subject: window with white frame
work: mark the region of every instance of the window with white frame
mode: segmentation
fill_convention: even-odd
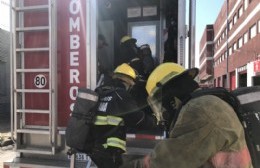
[[[237,50],[237,45],[236,41],[233,45],[233,49],[234,51]]]
[[[230,47],[229,50],[229,56],[232,55],[232,47]]]
[[[242,16],[243,12],[243,6],[241,6],[238,11],[238,18],[240,18]]]
[[[231,30],[233,25],[232,20],[229,22],[229,30]]]
[[[244,9],[246,10],[248,6],[248,0],[244,0]]]
[[[129,35],[130,33],[131,37],[133,37],[137,39],[138,39],[137,44],[138,45],[140,46],[142,44],[149,44],[152,52],[152,56],[155,57],[158,55],[159,51],[159,40],[157,40],[159,37],[159,22],[155,21],[148,21],[146,22],[132,22],[128,24]]]
[[[236,12],[233,18],[233,23],[235,24],[237,21],[237,15]]]
[[[238,48],[241,48],[243,44],[243,38],[241,36],[238,41]]]
[[[245,45],[248,41],[248,32],[247,32],[243,35],[244,43]]]
[[[260,19],[258,22],[258,31],[260,34]]]
[[[249,33],[250,33],[249,38],[251,39],[256,36],[257,33],[256,28],[256,24],[255,24],[250,28]]]

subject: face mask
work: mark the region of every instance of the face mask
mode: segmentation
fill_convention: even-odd
[[[162,99],[161,95],[159,96],[148,97],[147,100],[157,120],[157,124],[163,124],[167,126],[171,126],[170,125],[173,120],[175,120],[177,110],[181,107],[181,101],[178,99],[173,97],[171,100],[168,100]]]
[[[163,114],[166,110],[162,105],[161,98],[157,98],[148,96],[147,100],[149,105],[150,105],[151,109],[152,109],[153,113],[155,116],[157,120],[157,124],[158,124],[165,121],[164,117],[163,119]]]

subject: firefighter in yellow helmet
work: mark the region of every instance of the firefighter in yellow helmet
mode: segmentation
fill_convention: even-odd
[[[146,87],[149,97],[148,99],[159,122],[165,122],[169,124],[169,138],[163,140],[157,144],[152,152],[147,156],[140,160],[135,160],[121,167],[150,168],[167,168],[169,167],[176,168],[221,167],[244,168],[248,168],[252,167],[251,160],[246,143],[243,128],[239,120],[232,107],[220,98],[212,95],[206,95],[190,99],[189,97],[200,90],[198,84],[194,79],[198,72],[198,68],[193,68],[186,70],[180,65],[173,63],[163,63],[156,68],[149,77],[147,83]],[[172,114],[175,111],[177,102],[183,104],[179,108],[178,113]]]
[[[121,44],[128,42],[132,42],[135,43],[138,41],[136,39],[131,37],[127,35],[126,35],[122,37],[120,41]]]
[[[125,36],[123,36],[120,41],[120,57],[118,58],[119,62],[119,64],[126,63],[128,64],[136,70],[139,74],[139,75],[143,75],[143,65],[142,61],[139,56],[139,48],[136,43],[137,41],[136,39],[131,37],[127,35]]]
[[[112,78],[113,78],[112,82],[107,85],[100,86],[96,90],[99,96],[99,101],[97,109],[96,118],[94,124],[94,129],[93,138],[97,140],[94,145],[95,146],[90,156],[92,160],[96,163],[99,168],[115,168],[119,167],[122,163],[122,159],[121,155],[126,151],[126,128],[142,128],[151,127],[152,123],[156,124],[155,118],[151,116],[146,116],[144,112],[140,111],[135,101],[129,93],[134,84],[137,79],[138,75],[134,69],[127,64],[120,64],[114,71]]]
[[[137,41],[136,39],[128,35],[126,35],[121,38],[120,43],[120,55],[121,63],[126,63],[128,64],[137,71],[140,80],[136,81],[136,84],[131,91],[131,94],[133,97],[137,102],[139,107],[146,113],[150,114],[152,113],[150,108],[146,101],[147,97],[147,93],[145,89],[145,86],[149,71],[146,72],[146,66],[147,60],[145,60],[142,56],[142,50],[138,47],[136,43]]]

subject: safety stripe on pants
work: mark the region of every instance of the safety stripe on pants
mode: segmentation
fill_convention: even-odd
[[[115,137],[109,137],[111,138],[107,138],[107,144],[106,144],[109,148],[109,146],[112,147],[116,147],[121,149],[125,151],[126,151],[126,141],[120,139]]]
[[[96,120],[94,124],[97,125],[109,125],[118,126],[121,122],[122,124],[123,119],[121,117],[109,116],[98,116],[97,115]]]

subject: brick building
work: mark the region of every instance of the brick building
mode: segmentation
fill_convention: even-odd
[[[213,25],[207,25],[203,33],[203,35],[200,42],[200,58],[199,62],[200,64],[200,68],[199,77],[201,85],[212,86],[214,82],[213,69],[213,65],[214,47],[214,32]]]
[[[224,3],[218,16],[213,26],[214,36],[213,42],[211,42],[204,36],[208,36],[207,25],[200,43],[200,79],[201,83],[210,83],[214,78],[214,86],[221,86],[233,89],[238,87],[260,85],[260,36],[260,0],[229,0],[228,7],[226,2]],[[204,46],[210,46],[211,43],[214,43],[214,47],[212,51],[205,50]],[[212,76],[212,78],[206,78],[207,70],[212,68],[214,70],[212,74],[207,74]],[[213,60],[213,64],[208,63],[206,65],[204,60],[209,60],[205,62],[210,62],[211,58]],[[208,57],[212,52],[215,54],[212,58]],[[227,12],[228,14],[228,20],[227,17]]]

